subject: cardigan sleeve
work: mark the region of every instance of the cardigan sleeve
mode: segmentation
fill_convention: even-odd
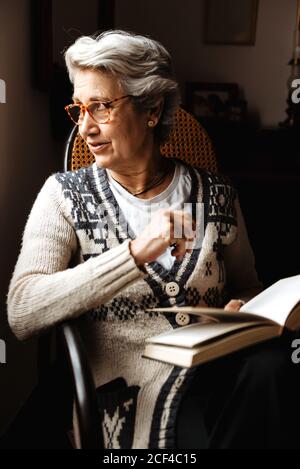
[[[136,265],[134,259],[130,252],[128,240],[104,253],[89,259],[83,263],[70,268],[70,260],[77,250],[77,237],[74,229],[64,214],[62,203],[55,177],[51,176],[46,182],[40,192],[33,206],[24,231],[21,251],[10,283],[7,301],[8,311],[8,319],[11,329],[17,337],[22,340],[41,332],[61,321],[76,317],[90,309],[110,300],[122,290],[146,275]]]
[[[255,259],[249,240],[245,223],[238,199],[236,199],[235,205],[237,216],[237,233],[235,239],[231,244],[227,246],[224,252],[224,258],[227,280],[227,287],[232,299],[240,299],[247,301],[260,292],[263,288],[263,284],[259,281],[255,266]]]

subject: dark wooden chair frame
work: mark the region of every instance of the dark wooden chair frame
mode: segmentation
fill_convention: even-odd
[[[69,321],[61,324],[57,327],[58,339],[62,341],[63,348],[69,367],[68,367],[73,389],[77,419],[80,443],[81,449],[99,449],[104,448],[100,417],[97,404],[96,388],[86,352],[77,326],[74,321]]]

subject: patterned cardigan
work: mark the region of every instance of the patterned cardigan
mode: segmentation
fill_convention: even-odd
[[[204,204],[204,237],[201,247],[197,246],[180,261],[176,261],[169,271],[155,261],[146,265],[146,274],[136,266],[129,248],[130,232],[109,185],[106,170],[94,165],[72,172],[54,174],[47,179],[35,202],[25,228],[22,247],[10,286],[8,297],[8,317],[11,328],[20,340],[41,332],[63,320],[78,317],[81,333],[86,346],[95,379],[105,444],[106,448],[173,448],[175,443],[174,426],[180,401],[198,368],[186,369],[142,357],[145,339],[159,333],[178,327],[173,315],[146,311],[149,307],[179,305],[197,305],[222,306],[230,297],[245,298],[252,296],[260,287],[254,267],[254,260],[235,190],[224,177],[188,166],[192,182],[192,188],[189,200],[193,207],[198,203]],[[174,281],[177,286],[175,295],[165,286]]]

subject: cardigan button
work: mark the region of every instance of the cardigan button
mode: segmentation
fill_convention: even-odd
[[[190,322],[190,315],[185,313],[177,313],[175,317],[175,322],[176,320],[177,325],[182,326],[188,325]]]
[[[180,289],[179,285],[175,282],[170,282],[166,284],[165,289],[165,290],[168,295],[168,296],[173,297],[177,296],[180,290]]]

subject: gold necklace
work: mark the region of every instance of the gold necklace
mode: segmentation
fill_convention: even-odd
[[[128,192],[134,196],[137,196],[143,194],[147,192],[151,189],[158,186],[159,185],[165,180],[169,173],[169,168],[167,168],[166,172],[161,171],[153,178],[151,182],[144,187],[141,191],[134,192],[130,191],[128,187],[127,187],[111,176],[113,180],[117,182],[119,184]]]

